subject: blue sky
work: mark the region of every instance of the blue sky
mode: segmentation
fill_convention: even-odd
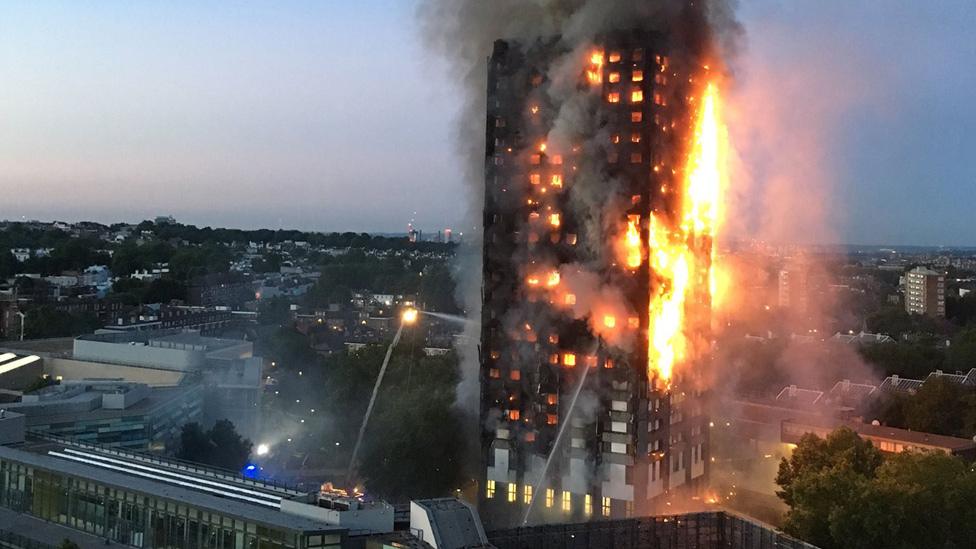
[[[427,229],[458,225],[465,201],[452,136],[457,99],[444,65],[424,52],[419,42],[412,0],[229,2],[37,2],[0,2],[0,218],[137,220],[165,213],[196,224],[245,227],[293,227],[323,230],[402,230],[411,218]],[[834,229],[824,239],[861,243],[976,244],[971,204],[976,203],[976,37],[976,4],[965,1],[743,0],[740,12],[749,35],[739,63],[744,81],[759,70],[775,83],[803,62],[805,76],[787,90],[797,104],[783,120],[812,121],[804,137],[818,143],[817,176],[807,181],[824,205],[823,220]],[[767,144],[750,154],[773,156]]]

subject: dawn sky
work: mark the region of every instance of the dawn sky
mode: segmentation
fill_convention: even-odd
[[[460,227],[466,189],[451,140],[458,98],[443,64],[421,48],[413,0],[228,2],[0,1],[0,218],[131,221],[167,214],[199,225],[401,232],[413,216],[421,228]],[[976,201],[976,37],[976,4],[970,1],[742,0],[740,14],[748,36],[735,66],[747,90],[761,82],[783,115],[776,131],[805,136],[816,148],[817,184],[835,240],[862,243],[976,245],[973,205]],[[766,143],[744,155],[776,155]]]

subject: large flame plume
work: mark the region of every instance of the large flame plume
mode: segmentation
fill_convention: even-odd
[[[676,367],[689,358],[694,346],[689,330],[689,311],[699,315],[703,307],[707,310],[721,287],[721,275],[717,273],[713,243],[718,233],[724,184],[727,132],[721,117],[719,87],[715,82],[709,81],[696,101],[695,121],[683,179],[677,198],[678,222],[673,224],[667,214],[657,213],[651,217],[648,232],[648,244],[653,289],[648,309],[648,377],[670,385]]]

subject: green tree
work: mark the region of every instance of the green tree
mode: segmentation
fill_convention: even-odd
[[[959,459],[939,452],[905,452],[883,459],[880,453],[846,427],[832,433],[824,440],[810,434],[803,437],[789,460],[782,460],[777,481],[782,489],[779,495],[789,506],[784,529],[789,533],[825,549],[872,549],[876,548],[911,549],[918,548],[953,549],[971,546],[976,527],[972,521],[976,516],[971,503],[976,495],[976,473]]]
[[[240,470],[246,463],[252,448],[252,443],[238,434],[233,424],[229,420],[223,419],[216,422],[214,426],[208,431],[204,431],[200,424],[193,422],[185,424],[181,430],[180,445],[177,456],[181,459],[232,470]]]
[[[961,436],[964,425],[966,403],[963,397],[969,391],[961,385],[941,378],[927,380],[909,400],[905,412],[905,427],[912,430],[954,436]]]
[[[970,328],[960,332],[953,338],[947,351],[946,362],[946,366],[949,371],[968,371],[972,368],[976,368],[976,328]]]
[[[45,305],[30,309],[25,313],[24,324],[25,339],[39,339],[74,336],[87,333],[92,333],[103,325],[95,315],[90,314],[80,315],[59,311],[50,306]]]
[[[285,299],[278,297],[260,301],[258,312],[258,323],[265,325],[276,325],[281,326],[291,320],[291,304]],[[305,346],[308,346],[306,342]]]
[[[784,530],[792,535],[824,548],[842,547],[834,544],[831,532],[831,516],[839,511],[843,502],[850,501],[860,492],[882,462],[881,453],[847,427],[833,432],[825,440],[809,433],[803,436],[789,459],[782,458],[776,480],[781,489],[777,494],[790,508],[785,517]]]

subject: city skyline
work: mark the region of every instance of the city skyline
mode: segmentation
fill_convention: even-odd
[[[458,97],[444,63],[421,46],[413,2],[368,1],[352,6],[293,1],[286,10],[268,2],[244,6],[179,4],[173,6],[40,3],[0,7],[0,75],[11,84],[0,91],[0,185],[6,192],[0,217],[134,222],[167,214],[196,225],[401,233],[412,218],[418,227],[465,229],[462,217],[471,187],[460,180],[461,164],[453,142]],[[946,2],[934,7],[901,2],[856,7],[837,2],[790,4],[763,2],[742,5],[741,15],[748,38],[733,66],[747,117],[761,104],[775,113],[779,127],[741,124],[755,134],[734,135],[754,178],[750,187],[765,196],[787,187],[792,199],[773,209],[760,200],[742,210],[761,218],[774,211],[776,219],[735,224],[741,236],[764,224],[778,237],[865,244],[968,245],[968,204],[974,196],[976,160],[967,157],[967,138],[976,128],[976,115],[966,97],[976,78],[963,68],[976,47],[966,34],[976,21],[976,10],[965,2]],[[759,103],[749,84],[780,82],[781,96]],[[796,139],[793,157],[778,158],[769,141],[784,135]],[[804,195],[823,210],[796,216],[791,210],[804,210]],[[783,176],[792,168],[800,174],[794,179]]]

